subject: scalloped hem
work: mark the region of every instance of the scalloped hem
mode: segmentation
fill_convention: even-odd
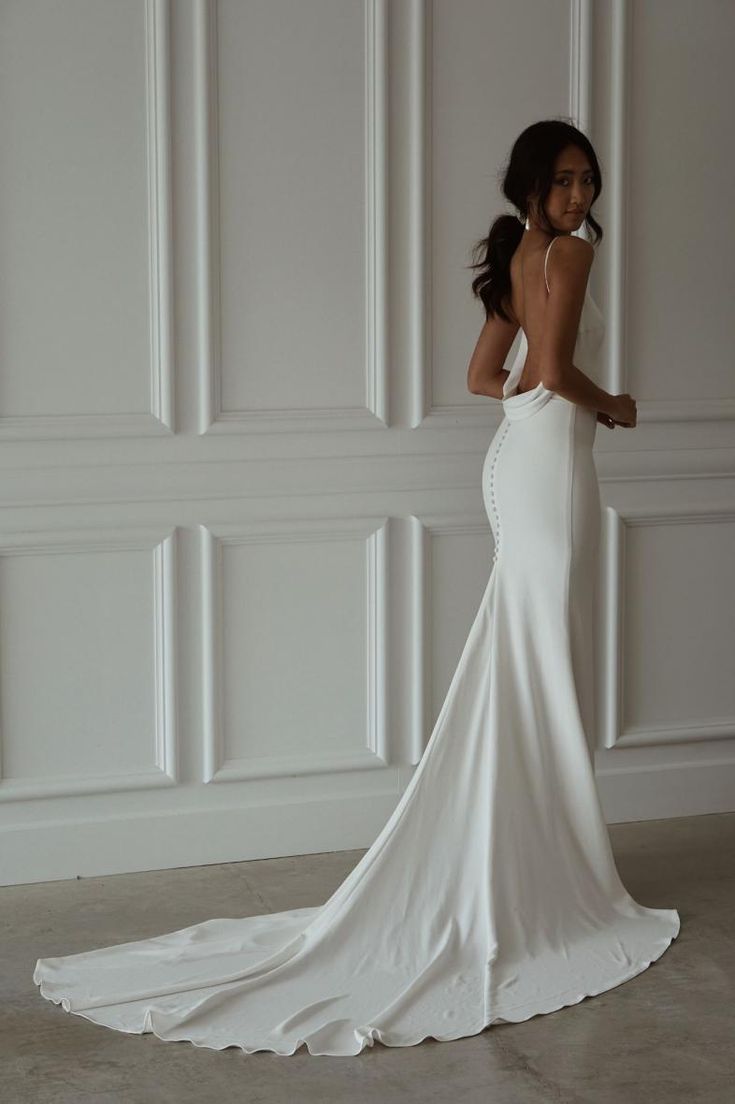
[[[384,1046],[394,1048],[415,1046],[429,1039],[442,1043],[476,1036],[496,1023],[521,1023],[540,1015],[546,1015],[577,1004],[583,1000],[611,990],[639,975],[662,956],[679,934],[680,923],[654,956],[595,989],[580,994],[576,989],[569,989],[549,995],[532,1010],[525,1002],[503,1009],[503,1015],[494,1016],[477,1028],[446,1035],[429,1033],[407,1038],[386,1035],[377,1027],[356,1028],[361,1044],[356,1051],[311,1050],[308,1038],[299,1038],[292,1049],[282,1050],[267,1043],[250,1046],[234,1040],[217,1045],[211,1042],[199,1042],[186,1036],[174,1038],[160,1034],[153,1025],[151,1014],[147,1011],[143,1031],[131,1031],[121,1028],[109,1028],[130,1035],[152,1034],[163,1042],[188,1042],[195,1047],[220,1051],[236,1046],[247,1055],[263,1052],[283,1057],[293,1056],[304,1046],[309,1056],[355,1057],[377,1042]],[[101,1026],[106,1026],[80,1010],[71,1010],[68,998],[52,996],[44,990],[43,979],[37,979],[37,968],[32,977],[43,997],[72,1015],[77,1015]]]

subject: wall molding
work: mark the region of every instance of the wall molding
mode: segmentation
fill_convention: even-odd
[[[199,431],[200,435],[342,431],[357,429],[384,429],[389,423],[387,300],[388,295],[387,166],[388,107],[387,0],[363,0],[365,36],[365,173],[366,203],[365,310],[366,326],[365,401],[361,406],[222,410],[221,263],[218,37],[217,0],[196,0],[194,83],[198,109],[196,118],[197,182],[198,319],[199,335]]]
[[[435,404],[432,397],[434,370],[433,344],[431,338],[431,320],[433,316],[431,259],[432,205],[431,189],[432,81],[431,62],[433,33],[431,0],[413,0],[411,66],[414,85],[412,99],[416,113],[412,146],[416,151],[412,166],[410,208],[420,213],[411,226],[411,270],[416,293],[411,305],[412,327],[412,351],[409,362],[412,373],[412,428],[431,429],[459,426],[478,427],[493,423],[494,418],[478,407],[476,400],[450,404]],[[588,129],[591,106],[592,70],[592,33],[591,0],[569,0],[569,67],[568,114],[583,129]]]
[[[601,566],[605,574],[601,591],[603,603],[601,628],[600,703],[599,731],[602,735],[602,747],[608,749],[677,745],[707,741],[732,739],[735,735],[735,716],[685,723],[672,722],[624,728],[622,719],[624,711],[623,638],[626,531],[635,526],[668,525],[686,523],[699,525],[735,521],[735,511],[727,509],[714,509],[703,506],[694,510],[644,509],[628,509],[624,514],[608,505],[603,511],[604,555]]]
[[[238,525],[199,526],[202,565],[201,630],[203,685],[203,782],[225,782],[382,768],[388,766],[391,758],[386,727],[387,707],[387,550],[389,519],[384,517],[376,521],[369,519],[291,522]],[[222,579],[222,549],[228,545],[351,541],[365,539],[367,589],[366,594],[367,714],[364,746],[355,751],[335,755],[309,754],[227,759],[223,721],[222,658],[223,654]]]
[[[178,784],[178,739],[176,677],[175,585],[177,528],[164,534],[157,528],[98,529],[43,532],[28,531],[4,532],[0,537],[0,556],[72,554],[79,555],[110,551],[150,551],[152,556],[154,604],[153,617],[155,669],[155,715],[154,719],[155,753],[151,766],[138,772],[85,775],[56,776],[45,778],[0,778],[0,802],[111,793],[130,790],[159,789]]]
[[[0,441],[15,441],[93,438],[169,436],[174,430],[174,405],[172,273],[173,242],[171,196],[171,111],[170,0],[145,0],[145,37],[147,188],[149,331],[150,355],[150,410],[142,413],[17,415],[0,416]]]
[[[631,236],[627,213],[633,201],[631,192],[629,139],[631,126],[630,103],[631,74],[630,67],[632,7],[629,0],[611,0],[611,72],[610,101],[611,165],[609,185],[612,229],[608,278],[610,289],[610,335],[607,390],[613,393],[624,393],[630,388],[625,366],[631,362],[626,323],[628,312],[626,287],[631,251]],[[695,398],[643,400],[637,403],[639,423],[656,423],[729,421],[735,418],[735,397]]]

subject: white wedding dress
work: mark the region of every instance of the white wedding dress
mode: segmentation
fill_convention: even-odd
[[[496,548],[491,573],[426,750],[397,806],[368,851],[324,905],[250,917],[217,918],[153,938],[37,961],[33,977],[42,995],[72,1013],[113,1029],[220,1050],[229,1046],[290,1056],[303,1044],[312,1055],[356,1055],[376,1041],[394,1047],[474,1035],[495,1022],[517,1022],[573,1004],[630,980],[661,956],[680,930],[676,909],[644,907],[632,899],[619,879],[598,797],[587,735],[594,733],[593,632],[600,517],[599,491],[592,450],[597,424],[595,413],[545,388],[516,393],[527,347],[524,334],[503,391],[504,417],[493,437],[483,466],[482,489]],[[573,362],[594,379],[604,321],[590,293],[586,293]]]

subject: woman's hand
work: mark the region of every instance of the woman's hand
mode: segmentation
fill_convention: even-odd
[[[609,415],[616,424],[627,427],[635,427],[637,423],[637,403],[629,393],[623,393],[614,397],[613,404],[607,406],[607,410],[613,412]]]
[[[635,400],[627,393],[615,396],[615,409],[618,416],[613,416],[604,411],[597,411],[597,420],[611,429],[617,426],[632,428],[637,424],[637,405]]]

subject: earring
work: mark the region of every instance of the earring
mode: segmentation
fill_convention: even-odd
[[[525,223],[525,228],[526,230],[530,230],[531,226],[530,219],[531,218],[527,217]]]

